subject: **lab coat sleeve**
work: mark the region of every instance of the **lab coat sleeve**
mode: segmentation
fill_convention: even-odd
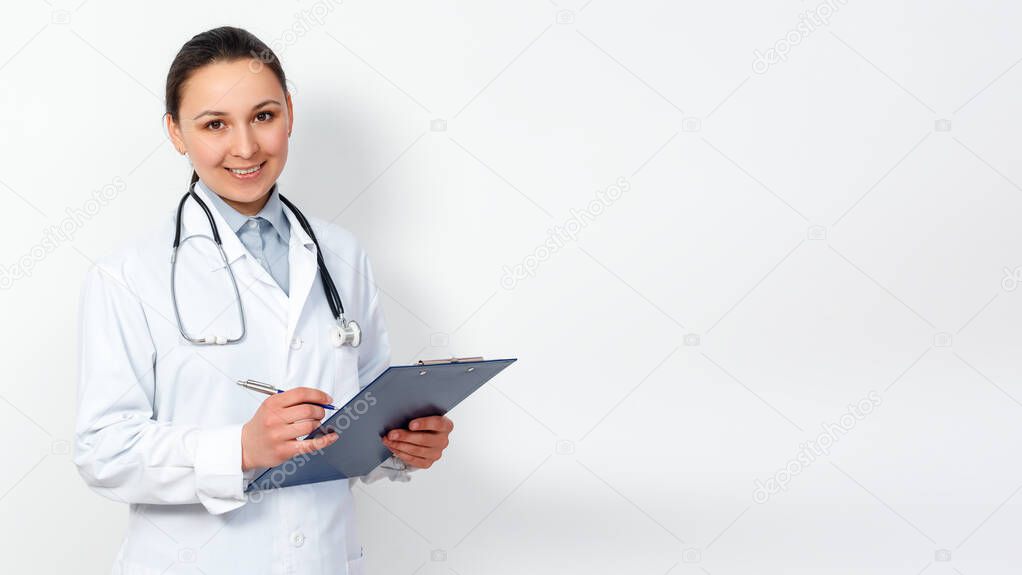
[[[367,386],[390,365],[390,347],[383,314],[379,299],[379,290],[375,282],[367,256],[364,261],[367,292],[372,294],[367,312],[362,321],[363,335],[367,340],[362,345],[366,353],[359,353],[359,383],[361,389]],[[408,468],[403,461],[396,457],[392,456],[360,479],[364,483],[369,484],[387,477],[392,481],[407,482],[411,480],[411,473],[416,468]]]
[[[154,421],[155,364],[159,359],[149,329],[142,303],[128,287],[117,270],[96,266],[87,275],[81,294],[78,404],[74,448],[74,462],[81,476],[92,489],[113,500],[130,503],[161,504],[202,504],[211,514],[221,514],[245,504],[241,454],[241,425],[207,427]]]
[[[392,456],[386,460],[360,479],[364,484],[370,484],[387,477],[390,481],[407,482],[411,480],[411,473],[417,468],[410,468],[400,459],[394,456]]]

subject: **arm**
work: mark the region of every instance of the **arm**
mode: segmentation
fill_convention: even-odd
[[[154,420],[155,364],[159,361],[141,302],[125,285],[123,279],[98,266],[88,272],[81,294],[78,405],[73,458],[81,476],[93,490],[111,499],[129,503],[174,504],[202,503],[210,513],[220,514],[244,505],[241,441],[241,425],[206,427],[162,423]]]

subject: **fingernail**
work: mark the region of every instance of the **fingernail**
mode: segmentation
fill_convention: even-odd
[[[412,422],[410,425],[410,429],[413,430],[417,430],[419,427],[419,423],[417,422]]]
[[[394,440],[398,439],[399,435],[398,432],[394,431],[389,434],[389,438],[393,440]]]

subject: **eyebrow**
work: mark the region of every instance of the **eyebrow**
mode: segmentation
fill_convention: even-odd
[[[197,119],[205,115],[218,116],[224,116],[228,115],[224,112],[211,110],[205,110],[193,118],[193,120]],[[253,111],[263,107],[270,104],[276,104],[277,106],[281,106],[280,102],[276,100],[272,99],[268,99],[261,102],[256,105],[252,108]]]

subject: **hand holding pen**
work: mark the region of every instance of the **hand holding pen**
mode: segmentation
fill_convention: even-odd
[[[308,440],[297,439],[314,431],[325,416],[327,408],[336,409],[331,404],[332,398],[321,390],[305,387],[299,387],[284,391],[265,385],[253,386],[250,379],[237,384],[270,395],[262,404],[250,420],[243,425],[241,435],[241,466],[243,471],[258,468],[276,466],[299,454],[323,449],[337,440],[338,434],[333,432]]]
[[[280,394],[285,393],[285,391],[276,388],[272,385],[257,381],[255,380],[248,379],[244,380],[236,380],[237,384],[248,389],[269,395]],[[314,405],[318,405],[324,409],[335,410],[338,408],[328,403],[311,403]]]

